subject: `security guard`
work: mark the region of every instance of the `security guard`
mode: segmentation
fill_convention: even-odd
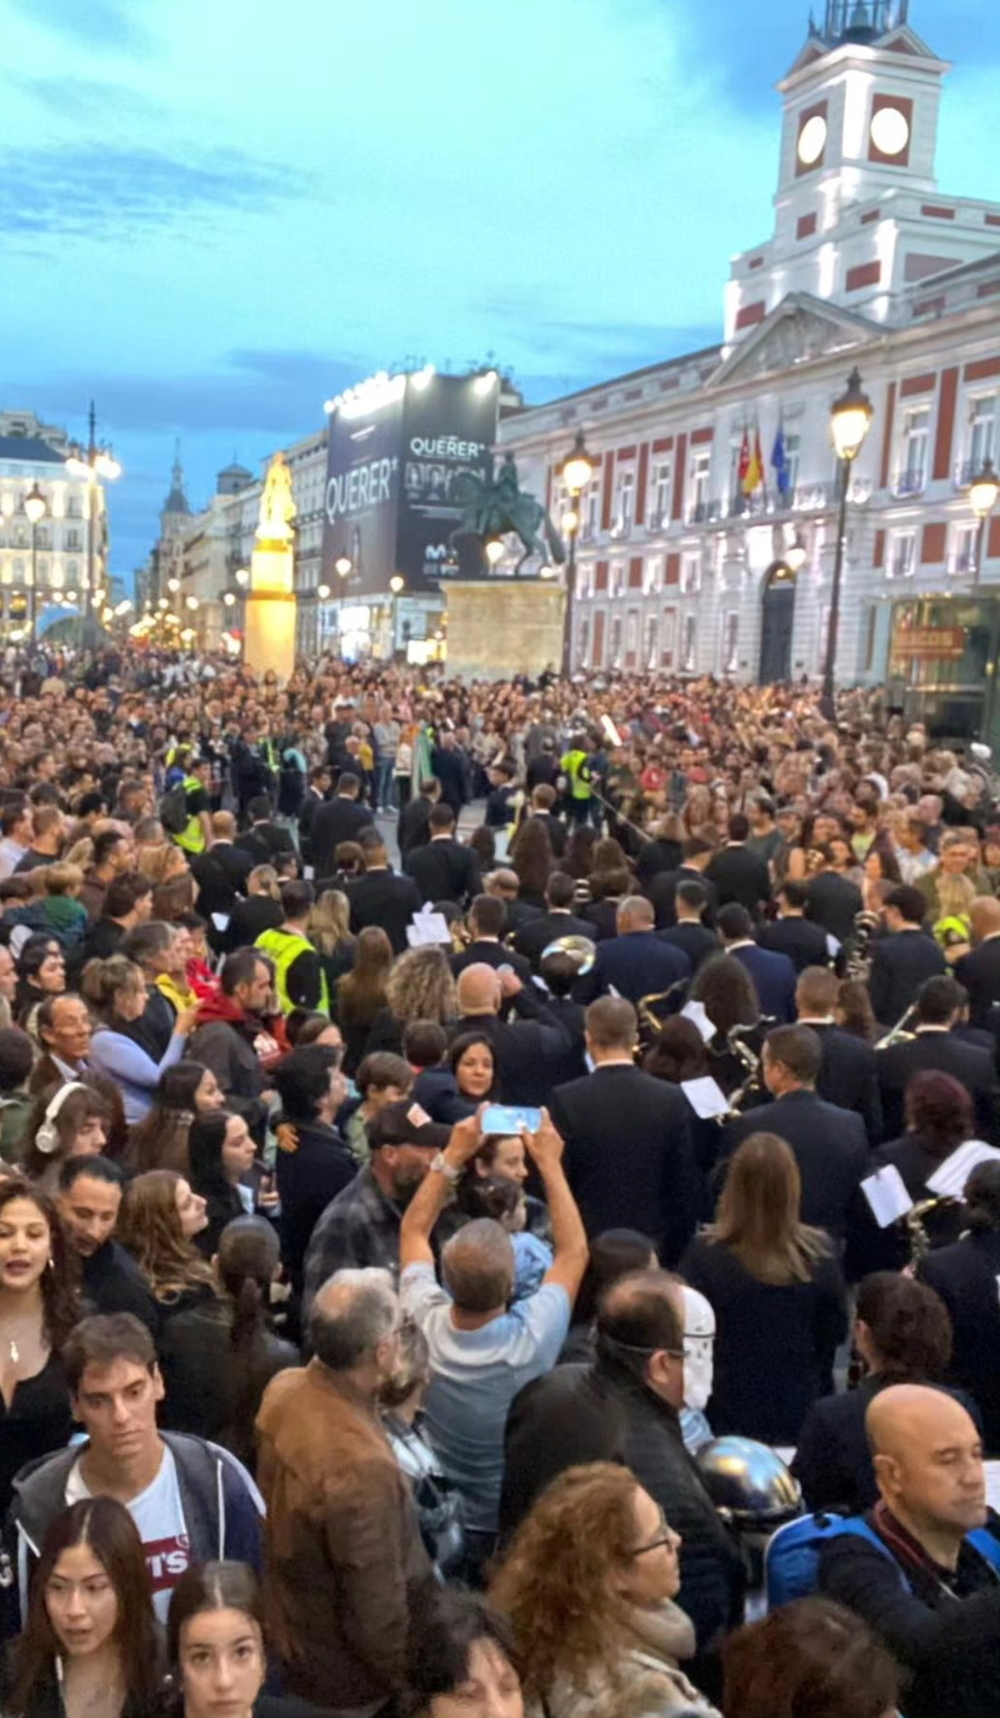
[[[275,988],[281,1013],[286,1016],[298,1007],[329,1014],[329,988],[320,956],[308,936],[306,927],[315,896],[311,883],[294,880],[282,885],[281,898],[284,921],[279,928],[266,930],[257,937],[255,945],[274,964]]]
[[[212,766],[208,760],[193,759],[179,751],[176,762],[184,770],[183,783],[188,819],[183,830],[171,837],[183,851],[192,854],[202,854],[208,847],[211,834],[209,786]]]

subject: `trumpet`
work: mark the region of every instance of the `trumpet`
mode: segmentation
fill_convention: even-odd
[[[894,1027],[880,1039],[876,1041],[874,1048],[877,1051],[889,1048],[896,1044],[914,1041],[915,1033],[909,1030],[910,1022],[915,1018],[917,1011],[917,1006],[914,1002],[906,1010]]]
[[[910,1256],[910,1266],[913,1270],[931,1249],[931,1239],[925,1219],[934,1211],[957,1207],[961,1202],[950,1196],[940,1196],[929,1198],[914,1204],[904,1219],[909,1236]]]
[[[864,909],[855,916],[853,933],[848,943],[844,975],[847,979],[867,983],[870,976],[872,961],[872,943],[880,922],[879,914]]]

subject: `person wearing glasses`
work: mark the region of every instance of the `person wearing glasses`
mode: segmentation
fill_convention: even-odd
[[[695,1630],[685,1612],[674,1602],[680,1585],[680,1538],[654,1499],[624,1466],[601,1462],[569,1468],[544,1491],[519,1529],[493,1585],[491,1598],[511,1624],[517,1661],[524,1667],[524,1694],[550,1718],[602,1718],[610,1712],[648,1712],[672,1718],[719,1715],[683,1672],[679,1663],[695,1653]]]

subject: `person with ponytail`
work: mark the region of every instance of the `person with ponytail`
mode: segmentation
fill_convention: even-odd
[[[158,1350],[166,1394],[159,1419],[165,1429],[193,1433],[224,1445],[253,1472],[255,1454],[253,1425],[265,1387],[276,1372],[301,1362],[297,1348],[273,1334],[269,1312],[270,1288],[279,1266],[280,1248],[275,1230],[264,1217],[241,1215],[222,1230],[214,1266],[221,1296],[208,1298],[172,1317],[165,1327]]]

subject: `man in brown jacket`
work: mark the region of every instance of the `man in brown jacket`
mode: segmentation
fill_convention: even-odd
[[[380,1712],[402,1687],[406,1638],[411,1611],[436,1590],[431,1564],[423,1547],[407,1482],[380,1427],[375,1407],[378,1388],[395,1363],[400,1319],[399,1304],[387,1273],[376,1268],[336,1272],[316,1295],[309,1323],[314,1357],[308,1366],[280,1372],[267,1388],[257,1421],[259,1449],[258,1479],[268,1504],[264,1596],[269,1638],[281,1662],[289,1692],[330,1712],[364,1718]]]

